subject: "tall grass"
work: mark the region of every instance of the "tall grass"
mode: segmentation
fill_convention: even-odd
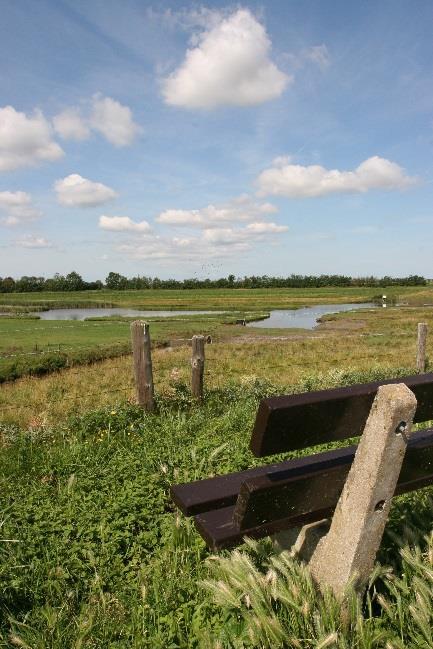
[[[423,537],[421,546],[405,546],[400,549],[396,569],[377,565],[371,577],[367,593],[364,599],[348,587],[343,602],[337,601],[330,590],[321,593],[313,582],[308,567],[285,551],[277,555],[269,543],[259,543],[249,540],[244,551],[236,550],[226,557],[213,557],[213,579],[205,580],[203,584],[230,622],[215,640],[214,646],[251,649],[304,648],[369,649],[381,647],[388,649],[430,649],[433,645],[433,531]]]

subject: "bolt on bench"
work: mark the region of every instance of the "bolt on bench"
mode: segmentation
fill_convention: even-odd
[[[424,429],[411,434],[411,424],[433,419],[433,373],[314,392],[267,398],[260,402],[250,444],[252,452],[258,457],[307,448],[363,435],[360,444],[185,484],[173,485],[171,491],[173,500],[185,515],[194,517],[196,528],[213,551],[241,544],[245,536],[259,538],[322,520],[335,513],[330,532],[320,542],[309,564],[319,583],[327,582],[337,594],[340,588],[331,583],[334,577],[319,575],[323,562],[323,544],[333,537],[335,547],[326,549],[326,558],[337,551],[351,574],[368,570],[361,564],[366,562],[371,569],[382,536],[392,496],[433,484],[433,429]],[[347,547],[340,547],[335,544],[341,536],[347,538]],[[359,559],[370,548],[371,557]]]

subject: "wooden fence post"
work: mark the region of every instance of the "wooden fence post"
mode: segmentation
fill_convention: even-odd
[[[418,323],[417,355],[416,364],[418,373],[424,373],[426,368],[426,350],[427,328],[427,323]]]
[[[136,388],[137,402],[147,411],[153,411],[155,407],[154,396],[154,390],[151,355],[151,345],[149,328],[149,324],[142,321],[135,321],[131,323],[131,337]]]
[[[200,399],[203,397],[203,381],[205,357],[205,336],[192,336],[192,356],[191,360],[192,372],[191,388],[193,397]]]

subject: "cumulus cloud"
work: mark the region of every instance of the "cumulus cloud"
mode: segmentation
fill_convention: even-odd
[[[256,222],[248,224],[245,228],[210,228],[203,231],[203,239],[216,245],[221,245],[244,244],[248,245],[255,240],[260,240],[265,235],[280,233],[287,231],[289,227],[282,225],[278,225],[274,223],[264,222]]]
[[[125,216],[108,216],[102,215],[99,219],[99,226],[101,229],[118,232],[126,232],[130,231],[143,233],[151,231],[151,226],[147,221],[135,222],[130,218]]]
[[[5,215],[1,220],[3,224],[10,226],[18,225],[24,222],[33,221],[41,216],[41,212],[33,207],[31,197],[27,192],[21,191],[12,192],[8,191],[0,192],[0,211]]]
[[[162,90],[166,103],[176,106],[209,109],[225,105],[249,106],[262,103],[280,96],[292,78],[279,70],[269,57],[271,42],[264,28],[256,19],[249,10],[239,9],[202,33],[192,48],[187,50],[185,58],[181,66],[163,81]]]
[[[55,182],[54,187],[57,197],[59,203],[66,206],[77,207],[92,207],[106,203],[116,198],[118,194],[114,190],[103,184],[98,182],[94,182],[83,177],[78,174],[72,174]]]
[[[165,263],[184,263],[201,261],[215,258],[219,259],[246,252],[250,246],[245,242],[239,242],[232,239],[225,244],[221,241],[217,244],[208,237],[201,236],[188,238],[166,238],[158,237],[125,243],[116,247],[117,252],[131,259],[138,260],[159,260]]]
[[[43,115],[41,111],[37,110],[30,116],[16,110],[11,106],[0,107],[0,171],[7,171],[28,166],[33,166],[46,161],[53,161],[62,157],[64,153],[60,146],[52,138],[52,130],[50,125]]]
[[[85,140],[90,136],[90,130],[84,119],[77,108],[67,108],[53,118],[53,123],[54,129],[58,135],[65,139],[78,140],[78,141]]]
[[[26,235],[26,236],[14,242],[16,246],[25,248],[36,249],[41,249],[52,248],[54,244],[43,237],[39,237],[34,235]]]
[[[250,232],[260,235],[261,234],[266,234],[279,233],[284,232],[288,230],[288,226],[283,225],[279,225],[273,222],[255,222],[247,225],[246,230]]]
[[[271,168],[264,170],[259,176],[257,180],[260,195],[277,195],[295,198],[316,197],[334,193],[364,193],[373,189],[392,190],[404,189],[414,184],[418,180],[405,174],[404,168],[393,162],[378,156],[373,156],[364,161],[354,171],[341,171],[337,169],[327,169],[319,165],[304,166],[284,163],[284,159],[276,160]]]
[[[99,132],[112,144],[118,147],[123,147],[131,144],[142,129],[135,122],[130,108],[111,98],[96,94],[91,101],[85,102],[83,111],[76,107],[67,108],[53,118],[54,129],[63,139],[80,140],[87,140],[93,131]]]
[[[144,236],[137,240],[127,242],[117,246],[116,250],[132,259],[150,259],[174,262],[202,261],[205,259],[229,257],[247,252],[253,248],[254,244],[268,237],[287,230],[287,226],[280,226],[274,223],[267,223],[255,222],[239,228],[223,227],[207,228],[202,231],[199,236],[183,237],[165,237],[154,234]]]
[[[134,122],[130,108],[121,104],[109,97],[102,97],[96,94],[93,99],[93,109],[90,122],[93,129],[100,132],[109,142],[118,147],[123,147],[131,144],[140,131],[140,127]]]
[[[273,204],[254,201],[247,195],[242,195],[222,205],[216,206],[211,204],[206,207],[199,209],[188,210],[176,209],[170,209],[163,212],[156,218],[156,221],[163,224],[182,227],[193,227],[206,228],[220,224],[251,221],[260,218],[267,214],[275,213],[277,209]]]

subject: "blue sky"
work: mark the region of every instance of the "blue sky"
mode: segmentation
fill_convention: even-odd
[[[418,273],[432,278],[431,253],[433,245],[433,40],[431,36],[433,4],[428,0],[367,2],[275,1],[234,4],[133,1],[0,0],[0,276],[78,271],[87,279],[105,278],[109,271],[165,277],[212,277],[233,274],[343,273],[353,275],[403,275]]]

